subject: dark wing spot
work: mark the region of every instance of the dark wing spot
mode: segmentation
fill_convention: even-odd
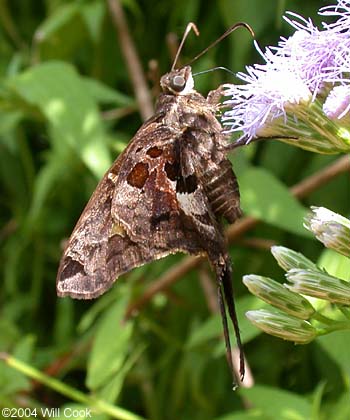
[[[84,268],[84,266],[79,262],[75,260],[70,257],[66,257],[64,261],[64,267],[60,275],[60,280],[66,280],[73,277],[77,275],[86,275]]]
[[[146,163],[138,162],[134,167],[129,174],[128,173],[127,180],[128,184],[137,188],[141,189],[144,185],[148,178],[149,177],[148,164]]]
[[[166,173],[168,177],[171,181],[174,181],[178,179],[180,175],[180,167],[178,162],[176,161],[172,163],[171,163],[167,161],[164,167]]]
[[[170,217],[170,212],[166,212],[158,215],[152,215],[151,218],[151,225],[154,229],[158,225],[163,221],[169,221]]]
[[[177,181],[176,187],[176,191],[179,193],[192,193],[196,190],[198,185],[197,178],[195,174],[192,174],[188,176],[184,178],[185,177],[180,177]]]
[[[163,221],[169,221],[171,213],[174,207],[174,202],[176,199],[172,192],[167,192],[161,191],[156,189],[153,193],[153,200],[151,222],[151,226],[155,228]]]
[[[146,153],[152,158],[156,158],[162,155],[163,151],[159,148],[155,146],[150,148],[149,148]]]

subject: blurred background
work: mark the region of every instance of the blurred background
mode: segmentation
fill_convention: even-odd
[[[280,36],[289,36],[294,30],[281,19],[287,9],[320,23],[317,9],[333,2],[310,0],[306,2],[241,0],[207,2],[199,0],[159,1],[124,0],[121,12],[110,13],[119,2],[98,0],[0,0],[0,190],[0,351],[4,358],[8,353],[50,378],[47,386],[0,361],[0,405],[6,407],[85,407],[89,395],[129,411],[125,416],[103,410],[93,418],[205,419],[302,419],[321,418],[344,419],[350,417],[348,394],[350,367],[348,356],[350,337],[333,333],[308,345],[298,346],[261,333],[246,320],[244,312],[264,306],[242,284],[242,275],[253,273],[269,276],[283,282],[283,275],[270,253],[270,245],[279,244],[299,251],[341,277],[349,276],[349,267],[323,252],[322,246],[301,226],[309,205],[325,206],[349,218],[349,174],[335,175],[296,201],[289,189],[330,166],[340,157],[316,155],[273,140],[250,145],[231,154],[232,162],[240,184],[244,214],[260,221],[230,234],[230,251],[234,265],[234,280],[240,324],[248,366],[246,385],[233,393],[231,376],[227,365],[220,317],[217,312],[215,283],[208,265],[204,262],[191,269],[189,257],[176,255],[151,263],[121,277],[110,291],[95,301],[79,301],[56,298],[55,279],[63,247],[99,179],[137,131],[159,92],[158,78],[170,69],[179,40],[188,22],[196,22],[201,36],[189,35],[179,59],[185,64],[236,22],[244,21],[252,27],[260,47],[276,45]],[[249,33],[241,28],[193,64],[194,73],[222,65],[235,72],[244,70],[246,65],[261,62]],[[128,66],[122,51],[127,30],[137,54],[150,98],[145,108],[137,101],[140,85],[133,83],[135,68]],[[195,88],[204,95],[222,83],[239,83],[232,74],[219,70],[195,77]],[[55,390],[50,377],[67,387],[65,392]],[[73,390],[83,392],[80,402]],[[162,293],[152,294],[154,284]]]

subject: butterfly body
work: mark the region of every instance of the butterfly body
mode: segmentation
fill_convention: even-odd
[[[210,101],[194,90],[190,66],[164,75],[161,82],[163,92],[159,98],[154,116],[142,125],[128,146],[107,172],[93,194],[71,236],[61,261],[57,279],[57,290],[59,295],[85,299],[94,298],[106,291],[120,275],[148,262],[179,251],[194,254],[206,254],[212,264],[227,253],[219,219],[223,215],[230,223],[240,215],[238,186],[225,150],[227,141],[216,118],[217,104]],[[180,87],[174,85],[174,79],[180,79]]]
[[[103,177],[89,201],[70,238],[60,263],[57,278],[57,295],[89,300],[103,294],[120,275],[148,262],[179,252],[206,256],[215,272],[218,286],[218,300],[223,322],[228,359],[232,372],[233,368],[225,305],[225,301],[233,323],[240,351],[240,378],[244,376],[244,361],[233,297],[231,262],[229,257],[221,224],[222,217],[232,224],[240,215],[238,184],[227,156],[228,148],[227,140],[216,117],[218,109],[217,99],[220,95],[220,90],[211,92],[206,98],[194,90],[191,68],[187,66],[177,70],[173,70],[161,78],[161,85],[163,92],[159,98],[154,116],[144,123],[126,148]]]

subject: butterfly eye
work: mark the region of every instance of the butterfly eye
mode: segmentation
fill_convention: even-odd
[[[186,83],[186,81],[184,77],[179,75],[175,76],[174,76],[171,82],[171,85],[172,89],[178,92],[180,92],[185,87]]]

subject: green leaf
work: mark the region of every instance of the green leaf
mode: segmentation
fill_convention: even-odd
[[[251,340],[261,333],[261,331],[251,324],[245,316],[245,312],[249,310],[255,310],[270,307],[266,303],[252,295],[247,295],[236,300],[236,304],[241,334],[242,342],[245,343]],[[222,322],[220,314],[216,314],[210,316],[204,323],[196,328],[189,338],[186,344],[186,349],[192,349],[203,344],[211,340],[222,336]],[[230,323],[229,325],[231,338],[234,339],[234,332]],[[224,342],[222,341],[219,345],[223,352],[224,350]]]
[[[8,147],[12,149],[16,146],[12,144],[9,144],[8,140],[7,142],[8,138],[6,135],[11,133],[15,128],[21,119],[23,115],[19,112],[15,111],[11,112],[3,113],[0,114],[0,144],[4,144]]]
[[[348,420],[350,417],[350,413],[349,394],[348,390],[342,394],[338,399],[336,403],[331,405],[327,411],[327,413],[324,413],[326,418],[330,420]]]
[[[133,328],[133,321],[124,321],[125,312],[129,299],[129,294],[123,293],[116,301],[103,315],[98,325],[94,343],[90,355],[88,365],[87,378],[86,382],[88,387],[93,390],[101,387],[117,372],[122,368],[129,351],[129,343]],[[122,288],[125,293],[126,288]]]
[[[322,268],[323,268],[330,274],[334,276],[344,280],[349,281],[350,277],[350,259],[342,255],[331,249],[324,249],[319,259],[317,265]]]
[[[68,4],[64,6],[57,8],[55,12],[50,15],[37,29],[39,39],[42,40],[52,37],[63,27],[75,17],[79,11],[79,6],[73,3],[72,4]]]
[[[1,351],[8,351],[11,347],[15,343],[20,339],[21,334],[19,329],[17,325],[11,320],[11,316],[8,315],[8,303],[7,305],[3,305],[2,310],[3,314],[0,319],[0,345]]]
[[[261,409],[263,414],[268,416],[272,419],[287,420],[310,420],[312,411],[312,407],[307,398],[304,398],[296,394],[267,386],[256,385],[252,388],[248,389],[241,388],[238,392],[248,403],[257,409]]]
[[[220,0],[217,3],[218,14],[219,12],[226,27],[230,27],[232,23],[240,21],[247,22],[253,29],[257,37],[270,26],[274,18],[276,11],[276,6],[274,2],[265,2],[262,8],[260,0],[246,0],[243,2],[237,1],[234,8],[231,3],[224,0]],[[248,31],[243,29],[238,31],[226,41],[231,43],[231,49],[232,62],[229,68],[232,70],[242,71],[242,67],[238,67],[242,64],[247,64],[247,51],[252,50],[252,36]],[[259,9],[259,13],[255,12]]]
[[[29,391],[31,388],[31,384],[29,379],[23,374],[6,365],[6,364],[1,361],[0,364],[0,383],[1,395],[9,395],[16,392],[21,391]],[[13,351],[13,356],[18,358],[25,362],[27,362],[31,359],[35,341],[34,336],[28,335],[18,341]]]
[[[71,3],[58,8],[45,20],[41,24],[36,30],[35,35],[36,46],[41,58],[49,59],[56,58],[54,59],[61,58],[61,59],[68,58],[81,45],[88,34],[88,28],[82,14],[80,12],[82,6],[76,3]]]
[[[75,302],[71,299],[59,299],[56,304],[56,316],[53,334],[55,338],[55,342],[62,346],[66,345],[71,342],[72,338],[76,333],[76,326],[73,321],[74,317],[74,310]]]
[[[312,403],[312,420],[317,420],[321,418],[321,412],[322,414],[321,408],[322,398],[325,392],[325,388],[326,384],[324,382],[320,382],[322,383],[319,383],[315,390],[313,394]]]
[[[111,290],[107,293],[100,297],[89,310],[84,313],[77,327],[77,331],[81,334],[85,333],[92,325],[100,315],[102,313],[109,307],[114,304],[114,303],[119,297],[120,292],[117,287]]]
[[[116,373],[111,377],[110,381],[106,382],[106,385],[101,388],[98,393],[99,397],[105,401],[112,403],[114,403],[122,390],[122,389],[126,376],[131,369],[144,351],[145,347],[138,346],[140,347],[134,349],[132,354],[127,358],[117,373]]]
[[[307,237],[311,237],[310,233],[303,227],[303,220],[308,211],[291,194],[285,185],[284,185],[265,169],[255,168],[250,168],[241,174],[239,180],[242,208],[245,214],[249,215],[290,232]]]
[[[348,382],[350,379],[349,349],[350,347],[350,330],[344,330],[340,331],[335,331],[330,334],[318,337],[316,342],[319,343],[326,352],[334,361],[339,367],[346,376],[347,374]]]
[[[219,314],[211,315],[211,316],[199,326],[195,329],[194,329],[192,334],[190,335],[188,340],[186,344],[186,349],[190,350],[205,343],[214,338],[218,338],[221,334],[222,328],[221,318]]]
[[[32,68],[17,76],[10,78],[8,84],[13,93],[23,101],[38,108],[46,119],[48,124],[49,138],[52,144],[52,150],[48,153],[47,162],[42,168],[35,181],[33,198],[29,217],[31,226],[42,209],[48,196],[54,189],[55,185],[67,171],[67,167],[74,162],[74,158],[79,156],[93,173],[100,178],[111,163],[103,125],[98,110],[97,105],[86,86],[86,81],[80,77],[72,66],[59,62],[48,62]]]
[[[104,128],[98,110],[97,105],[86,86],[86,80],[82,79],[73,67],[61,62],[52,61],[38,65],[20,74],[9,79],[8,86],[23,100],[38,107],[47,120],[51,134],[51,141],[56,151],[64,154],[72,149],[77,153],[96,176],[101,177],[111,162],[107,146],[104,141]],[[64,164],[61,171],[65,170]]]
[[[98,42],[100,37],[107,4],[98,0],[91,0],[80,5],[81,6],[80,10],[86,26],[89,32],[90,38],[96,43]]]
[[[116,105],[123,106],[135,106],[136,110],[136,104],[134,99],[119,92],[115,90],[95,79],[87,78],[82,78],[82,80],[85,84],[85,86],[88,91],[90,95],[96,102],[103,103],[112,103]]]
[[[216,420],[272,420],[271,416],[265,415],[259,410],[251,409],[253,410],[235,412],[231,414],[226,415],[213,419]]]

